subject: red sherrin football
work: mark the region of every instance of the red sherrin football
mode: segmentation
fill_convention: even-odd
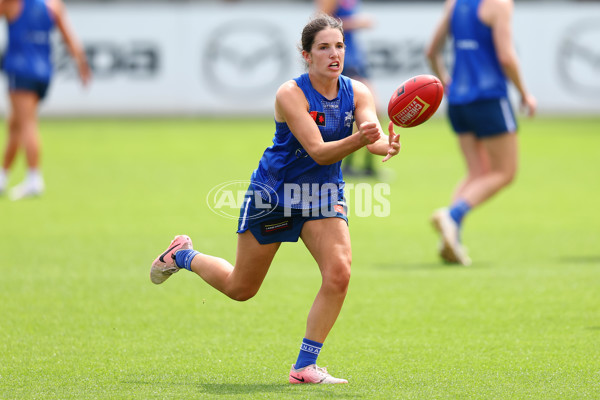
[[[404,128],[417,126],[428,120],[437,110],[443,98],[443,86],[439,79],[435,76],[434,75],[419,75],[409,79],[398,87],[390,99],[388,107],[388,115],[391,121],[396,125]]]

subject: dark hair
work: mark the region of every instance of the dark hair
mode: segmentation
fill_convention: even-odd
[[[322,30],[329,28],[338,29],[342,33],[342,37],[344,38],[344,34],[341,20],[324,13],[318,13],[307,23],[302,32],[301,41],[301,46],[300,50],[310,52],[316,36]]]

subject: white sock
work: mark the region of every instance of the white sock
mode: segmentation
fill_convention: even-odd
[[[8,179],[8,173],[6,170],[2,169],[0,169],[0,194],[2,194],[6,188],[7,187]]]
[[[27,173],[26,180],[31,182],[41,180],[42,178],[42,176],[40,170],[37,168],[30,168]]]

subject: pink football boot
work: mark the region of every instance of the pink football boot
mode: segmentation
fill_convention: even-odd
[[[193,248],[191,239],[185,235],[177,235],[171,242],[168,248],[153,261],[150,272],[150,279],[155,284],[161,284],[173,274],[179,271],[181,269],[175,265],[175,254],[178,250],[187,249],[191,249]]]
[[[289,382],[293,384],[311,383],[318,384],[333,384],[348,383],[348,380],[332,377],[325,368],[318,367],[316,364],[312,364],[299,369],[295,369],[293,364],[290,371],[289,378]]]

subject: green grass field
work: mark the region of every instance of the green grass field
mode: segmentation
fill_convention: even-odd
[[[456,145],[445,119],[435,119],[418,128],[402,131],[402,155],[379,167],[381,180],[390,184],[390,217],[349,218],[353,245],[353,275],[347,301],[318,361],[335,375],[349,379],[350,385],[300,386],[287,384],[288,369],[295,360],[304,331],[306,316],[321,281],[317,267],[301,243],[283,245],[259,294],[249,302],[237,303],[220,294],[189,272],[182,271],[160,287],[149,283],[149,264],[177,233],[190,234],[198,250],[234,261],[237,222],[212,213],[205,202],[208,191],[221,182],[248,179],[265,147],[270,144],[274,127],[270,118],[250,120],[42,120],[43,159],[47,190],[43,198],[14,202],[0,197],[0,399],[437,399],[600,399],[600,158],[600,118],[541,118],[521,121],[521,167],[515,184],[467,217],[463,238],[475,263],[467,268],[441,264],[436,255],[437,237],[427,221],[433,209],[445,205],[463,169]],[[13,185],[23,177],[22,159],[10,180]]]

